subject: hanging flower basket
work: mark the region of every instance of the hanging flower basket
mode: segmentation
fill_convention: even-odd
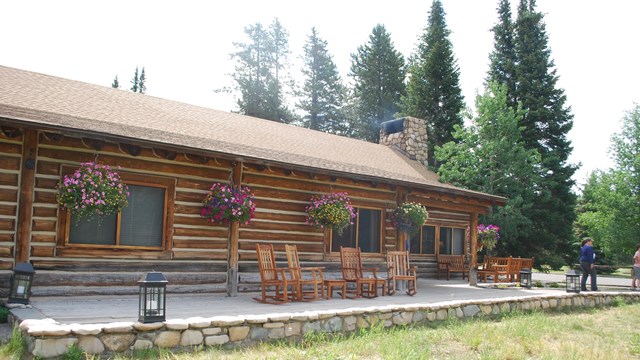
[[[128,206],[127,196],[129,195],[127,186],[122,181],[119,174],[109,166],[100,164],[93,162],[81,163],[79,168],[72,175],[65,175],[63,180],[58,184],[56,198],[59,205],[76,217],[77,220],[82,219],[88,220],[96,216],[104,216],[114,214],[120,212],[124,207]]]
[[[398,207],[392,212],[389,215],[389,220],[393,226],[395,226],[398,230],[413,233],[417,232],[421,226],[423,226],[428,218],[428,212],[422,205],[414,202],[407,202]]]
[[[240,186],[235,186],[218,183],[214,183],[205,197],[203,201],[203,206],[201,210],[200,215],[208,221],[212,223],[218,223],[227,225],[232,222],[237,221],[243,224],[248,224],[254,217],[255,208],[254,195],[248,187]]]
[[[322,228],[329,227],[337,230],[341,234],[344,229],[352,223],[352,219],[356,216],[354,208],[351,206],[351,202],[346,192],[341,192],[322,195],[316,195],[312,196],[310,205],[306,207],[306,223]]]
[[[500,238],[499,233],[499,227],[495,225],[491,224],[487,225],[481,224],[477,226],[478,234],[478,249],[486,248],[489,250],[493,250],[497,244],[497,242]]]

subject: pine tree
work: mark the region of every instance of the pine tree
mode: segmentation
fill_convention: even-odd
[[[359,46],[356,53],[351,55],[352,62],[350,73],[354,80],[354,92],[359,101],[359,106],[357,115],[360,125],[358,138],[374,142],[379,142],[380,125],[382,122],[393,119],[398,111],[401,98],[405,93],[405,84],[406,68],[403,55],[395,49],[389,33],[382,24],[375,26],[366,44]]]
[[[337,134],[345,134],[345,121],[341,111],[345,94],[345,90],[336,66],[327,50],[327,42],[318,36],[317,30],[313,27],[304,47],[304,65],[302,72],[305,77],[303,93],[303,98],[297,106],[305,113],[303,117],[303,125],[309,128]]]
[[[565,104],[566,100],[563,89],[557,87],[558,78],[553,60],[550,59],[550,53],[543,15],[535,10],[535,0],[520,0],[515,29],[515,46],[517,59],[516,74],[517,78],[516,98],[526,112],[521,122],[524,129],[523,136],[527,148],[537,150],[541,157],[542,176],[539,181],[540,194],[532,213],[536,236],[525,240],[537,243],[540,248],[546,250],[551,257],[570,252],[573,241],[572,226],[575,216],[576,195],[571,190],[574,183],[572,177],[576,170],[576,166],[566,163],[573,148],[566,136],[573,126],[573,115]]]
[[[139,86],[139,73],[137,65],[136,67],[133,79],[131,81],[132,86],[130,89],[133,93],[138,92]]]
[[[111,88],[118,88],[120,87],[118,79],[118,76],[116,75],[113,81],[111,86],[113,87]]]
[[[495,82],[506,85],[508,105],[515,109],[517,106],[516,83],[516,69],[517,61],[515,45],[515,25],[512,19],[511,8],[509,0],[500,0],[498,8],[499,23],[494,26],[492,30],[494,34],[494,48],[490,56],[490,69],[487,78],[487,83]]]
[[[145,69],[143,65],[138,82],[138,92],[142,94],[144,94],[146,91],[146,86],[145,84],[146,80]]]
[[[422,36],[416,55],[412,60],[409,69],[409,81],[407,87],[407,93],[402,102],[402,112],[406,115],[425,119],[427,123],[428,140],[429,164],[437,168],[438,164],[435,160],[433,155],[435,146],[441,146],[450,141],[454,140],[452,133],[455,125],[461,126],[463,121],[461,112],[464,108],[464,101],[459,84],[459,69],[453,55],[452,45],[449,39],[450,32],[447,28],[444,10],[439,0],[433,0],[426,30]]]
[[[249,43],[233,43],[239,50],[231,55],[237,60],[235,71],[232,76],[236,83],[236,88],[241,93],[237,103],[241,114],[282,122],[290,122],[293,116],[285,104],[282,77],[282,72],[288,67],[288,35],[276,18],[270,28],[266,29],[259,23],[245,27],[245,33],[249,38]]]

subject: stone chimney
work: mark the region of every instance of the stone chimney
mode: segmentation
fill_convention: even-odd
[[[416,160],[427,166],[428,153],[427,142],[427,132],[425,120],[412,117],[406,117],[388,121],[381,123],[380,138],[380,144],[396,148],[400,150],[412,160]]]

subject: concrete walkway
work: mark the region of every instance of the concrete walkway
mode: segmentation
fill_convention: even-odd
[[[294,302],[280,305],[264,304],[252,299],[260,294],[242,293],[233,298],[220,294],[167,294],[167,320],[200,317],[247,315],[259,315],[281,313],[290,313],[320,310],[337,310],[389,305],[435,304],[459,300],[482,300],[500,298],[521,297],[542,294],[564,292],[564,285],[560,288],[536,288],[529,290],[516,287],[493,287],[493,283],[481,284],[477,287],[471,287],[466,280],[454,279],[450,280],[418,279],[418,294],[412,297],[400,292],[392,296],[383,296],[373,299],[341,299],[334,293],[334,299],[309,302]],[[12,313],[18,320],[51,318],[62,324],[95,324],[137,321],[138,297],[134,295],[120,296],[45,297],[32,297],[30,307],[12,309]],[[601,290],[621,290],[621,287],[629,287],[630,279],[603,277],[597,278]],[[564,275],[533,273],[533,281],[564,283]],[[0,342],[6,341],[11,335],[11,326],[0,326]]]

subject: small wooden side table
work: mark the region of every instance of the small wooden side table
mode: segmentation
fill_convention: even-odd
[[[342,292],[342,299],[346,299],[346,282],[345,280],[337,279],[326,279],[325,278],[324,283],[326,289],[325,293],[326,297],[326,299],[329,299],[333,297],[333,291],[335,287],[341,288]]]

